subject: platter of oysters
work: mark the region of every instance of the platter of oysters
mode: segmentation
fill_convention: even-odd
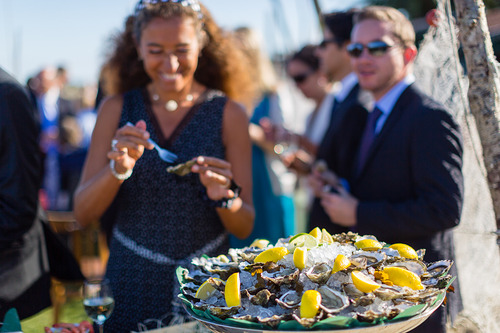
[[[239,249],[230,248],[228,253],[213,257],[204,256],[193,258],[190,267],[178,267],[176,273],[181,286],[179,297],[188,313],[214,332],[245,332],[330,331],[341,330],[345,332],[405,332],[419,325],[443,302],[446,292],[455,278],[448,274],[453,262],[446,260],[430,263],[423,262],[424,249],[416,250],[405,244],[387,244],[369,235],[362,236],[352,232],[331,235],[324,229],[315,228],[309,233],[302,233],[278,240],[274,245],[263,239],[255,240],[250,246]]]

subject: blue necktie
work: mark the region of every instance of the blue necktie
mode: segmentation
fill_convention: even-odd
[[[368,115],[367,120],[364,131],[362,137],[359,151],[357,167],[356,172],[358,175],[365,163],[367,158],[368,152],[373,142],[376,135],[375,130],[377,121],[382,114],[382,111],[377,107],[375,107],[372,112]]]

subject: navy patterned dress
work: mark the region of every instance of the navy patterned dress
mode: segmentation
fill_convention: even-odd
[[[228,236],[214,208],[201,198],[204,190],[197,174],[189,174],[183,177],[165,172],[170,165],[159,158],[155,150],[145,150],[143,156],[137,161],[132,176],[123,183],[112,206],[116,214],[110,245],[110,255],[105,276],[110,280],[115,300],[115,309],[105,325],[105,332],[121,332],[138,331],[138,323],[146,323],[155,320],[163,320],[164,324],[179,315],[186,315],[177,298],[179,291],[174,270],[180,265],[187,266],[193,257],[205,254],[212,256],[228,252]],[[119,127],[128,122],[135,123],[141,119],[145,120],[152,139],[178,156],[176,163],[184,162],[200,155],[211,156],[224,159],[225,151],[222,139],[222,127],[223,109],[227,99],[220,93],[211,90],[200,97],[201,102],[191,109],[170,138],[164,139],[152,111],[150,101],[145,88],[126,92]]]

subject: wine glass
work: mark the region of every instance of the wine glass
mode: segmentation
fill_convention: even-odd
[[[114,300],[109,283],[108,279],[95,279],[93,280],[85,280],[83,288],[83,302],[85,311],[90,318],[98,325],[100,333],[103,333],[103,324],[110,316],[114,307]]]

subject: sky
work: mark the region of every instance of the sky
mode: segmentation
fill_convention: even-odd
[[[0,0],[0,66],[23,83],[45,66],[63,66],[68,68],[70,83],[75,85],[96,84],[99,69],[110,50],[110,38],[121,30],[125,19],[132,12],[137,0],[86,0],[82,1],[68,0]],[[261,35],[265,50],[271,54],[276,52],[283,53],[294,51],[309,42],[317,42],[321,40],[321,34],[312,0],[204,0],[203,2],[221,27],[231,29],[241,26],[248,26],[254,29]],[[319,0],[323,12],[345,9],[360,4],[361,0]]]

